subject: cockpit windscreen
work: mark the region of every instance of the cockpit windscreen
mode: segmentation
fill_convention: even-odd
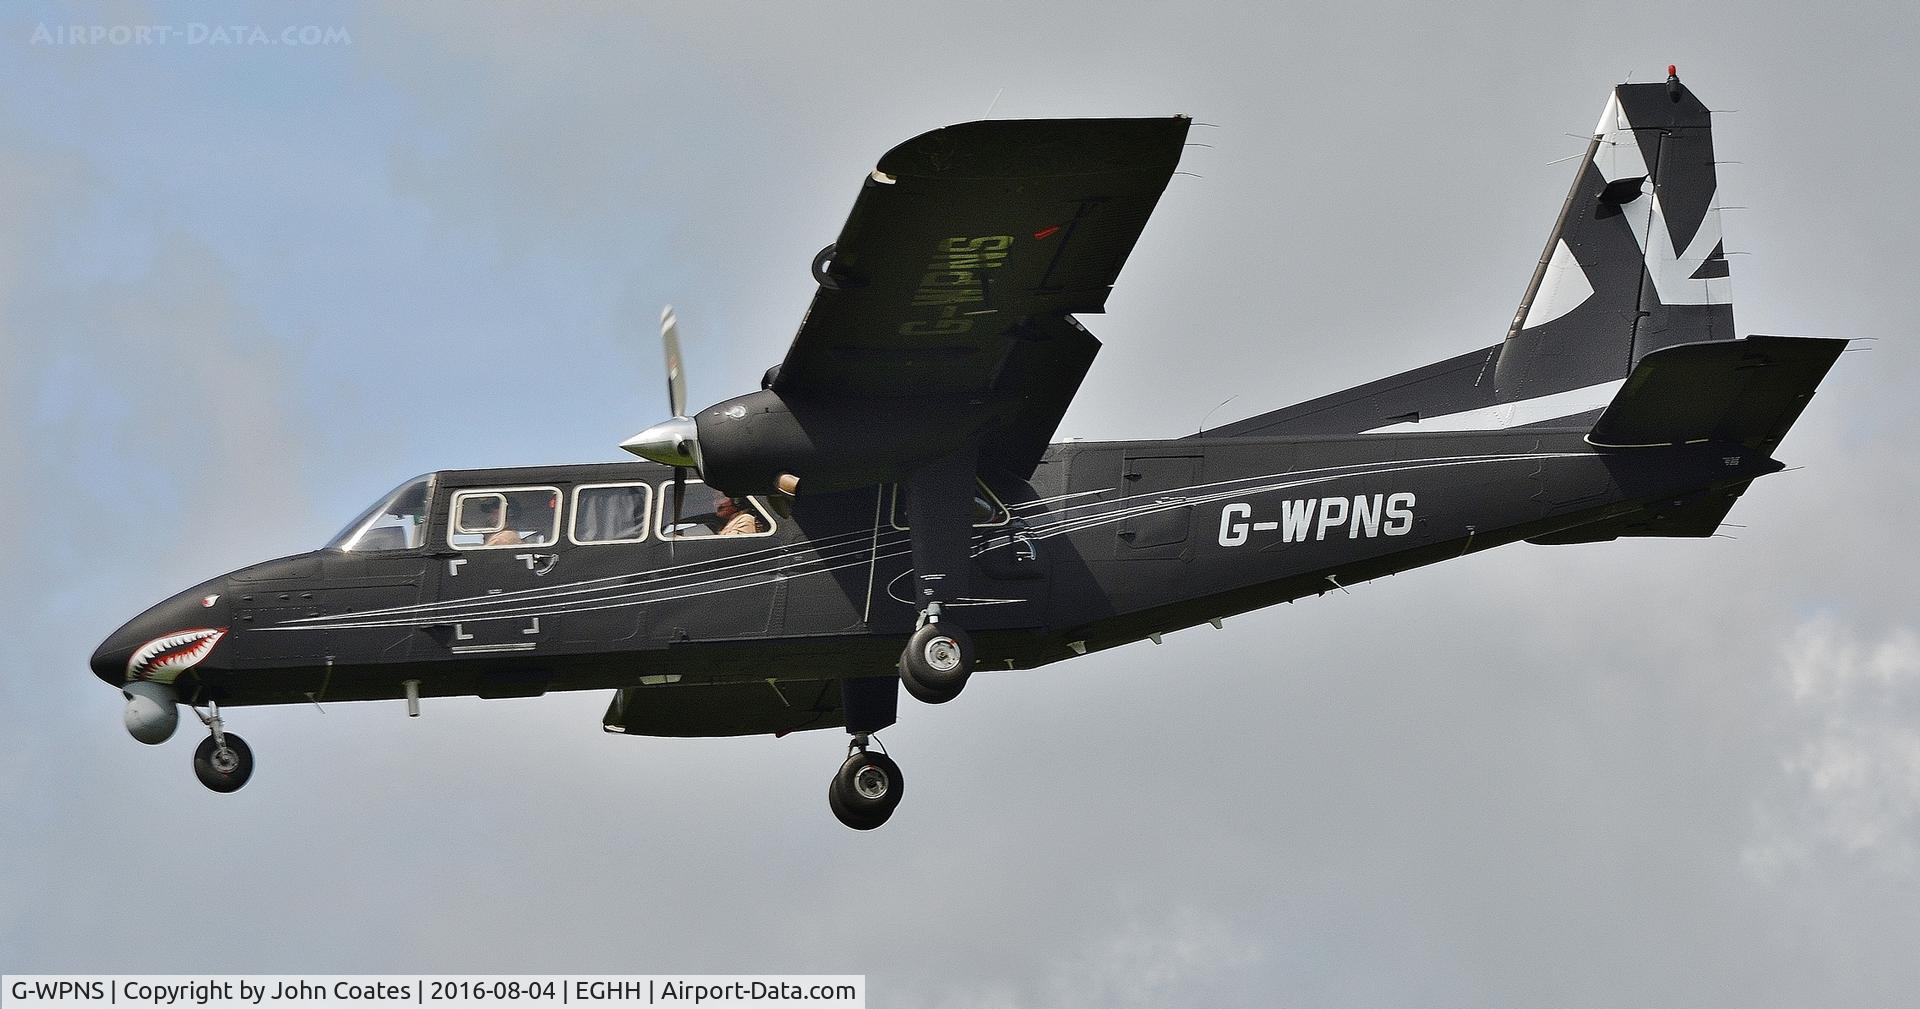
[[[347,551],[369,551],[419,548],[424,542],[431,494],[432,474],[413,478],[385,496],[358,516],[326,544],[326,548]]]

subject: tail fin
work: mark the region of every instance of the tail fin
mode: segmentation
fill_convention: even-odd
[[[1493,375],[1497,402],[1510,402],[1599,385],[1625,378],[1645,354],[1672,345],[1734,339],[1730,278],[1722,239],[1710,113],[1674,75],[1665,83],[1616,86],[1604,110],[1553,231],[1500,351]]]
[[[1721,235],[1710,113],[1672,74],[1665,83],[1620,85],[1613,89],[1504,342],[1459,357],[1216,429],[1213,436],[1319,435],[1501,429],[1534,425],[1581,426],[1605,406],[1643,356],[1667,346],[1734,339],[1730,278]]]

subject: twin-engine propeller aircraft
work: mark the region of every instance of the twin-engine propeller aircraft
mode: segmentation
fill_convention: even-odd
[[[374,503],[322,549],[249,566],[182,591],[114,632],[91,659],[96,674],[125,693],[127,729],[143,743],[164,742],[187,704],[211,730],[194,755],[200,781],[223,793],[246,783],[254,761],[220,710],[245,705],[405,698],[413,715],[423,695],[528,696],[551,690],[613,689],[606,731],[655,736],[720,736],[845,727],[851,750],[829,787],[830,807],[847,826],[870,830],[889,818],[904,792],[900,768],[868,740],[896,719],[898,688],[929,704],[954,700],[976,669],[1028,669],[1515,541],[1562,545],[1640,536],[1709,537],[1753,479],[1783,468],[1770,455],[1844,346],[1844,340],[1735,336],[1708,111],[1671,71],[1667,81],[1614,88],[1509,330],[1493,346],[1185,439],[1049,444],[1100,344],[1074,317],[1098,311],[1175,169],[1191,122],[1186,118],[975,122],[930,132],[892,149],[866,178],[843,232],[812,264],[819,289],[785,358],[754,391],[690,414],[673,313],[662,316],[672,417],[623,443],[648,462],[437,472],[407,481]]]

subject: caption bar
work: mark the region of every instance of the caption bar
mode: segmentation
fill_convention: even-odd
[[[865,1009],[865,975],[153,975],[0,975],[0,1009],[73,1009],[78,1006],[119,1007],[126,1009],[396,1009],[409,1005],[454,1009],[518,1005],[530,1007],[644,1005],[727,1007],[835,1009]]]

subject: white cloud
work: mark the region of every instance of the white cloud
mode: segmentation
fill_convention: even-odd
[[[1766,879],[1802,872],[1834,859],[1909,879],[1920,869],[1920,633],[1899,626],[1874,639],[1828,615],[1800,625],[1780,650],[1778,675],[1791,702],[1785,710],[1778,786],[1760,803],[1758,835],[1742,855],[1744,863]]]

